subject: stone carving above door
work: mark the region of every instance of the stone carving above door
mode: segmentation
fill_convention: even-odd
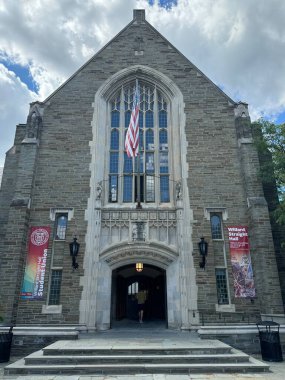
[[[102,230],[100,244],[100,251],[102,251],[113,244],[117,244],[124,241],[129,244],[140,243],[145,243],[149,244],[153,241],[157,241],[173,247],[177,246],[177,239],[176,226],[177,222],[176,213],[174,210],[161,211],[162,210],[140,211],[135,210],[123,211],[104,210],[102,213],[102,217],[101,226]]]

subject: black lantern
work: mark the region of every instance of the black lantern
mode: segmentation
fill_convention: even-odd
[[[202,257],[202,262],[199,263],[200,267],[201,268],[205,270],[206,262],[206,258],[208,251],[208,244],[205,240],[203,236],[202,238],[201,236],[200,241],[198,244],[200,254]]]
[[[81,244],[77,243],[77,239],[78,238],[74,237],[73,242],[69,244],[70,250],[70,255],[72,258],[72,266],[73,270],[79,269],[78,268],[79,266],[77,262],[76,263],[76,258],[78,254],[80,245]]]

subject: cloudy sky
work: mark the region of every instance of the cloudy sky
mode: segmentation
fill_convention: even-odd
[[[133,8],[145,8],[147,20],[191,61],[225,92],[236,101],[244,101],[249,103],[252,120],[262,116],[278,123],[285,123],[285,0],[115,0],[0,0],[0,168],[3,164],[6,151],[12,146],[16,124],[26,122],[30,101],[44,99],[113,37],[132,19]]]

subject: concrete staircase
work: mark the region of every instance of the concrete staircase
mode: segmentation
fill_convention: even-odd
[[[5,375],[73,375],[77,374],[84,375],[117,375],[150,374],[160,373],[165,374],[219,373],[262,372],[269,370],[269,366],[217,340],[173,341],[137,341],[133,341],[127,344],[93,339],[83,339],[76,341],[59,341],[16,362],[7,366],[5,370]]]

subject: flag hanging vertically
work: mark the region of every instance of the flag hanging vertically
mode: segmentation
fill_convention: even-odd
[[[128,157],[135,157],[138,155],[139,147],[139,112],[140,98],[138,82],[136,80],[136,85],[134,95],[132,111],[129,126],[126,134],[125,143],[125,147]]]

